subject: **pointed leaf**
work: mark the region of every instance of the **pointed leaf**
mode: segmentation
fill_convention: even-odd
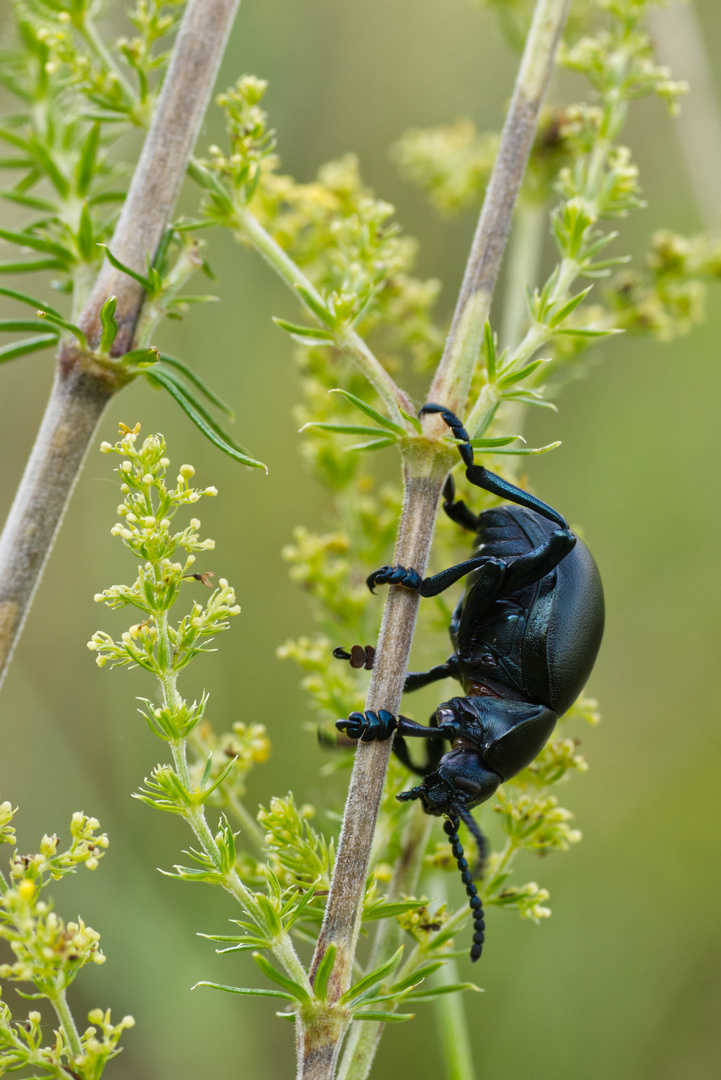
[[[50,271],[67,269],[66,263],[56,259],[32,259],[34,260],[0,262],[0,273],[13,273]]]
[[[70,254],[64,247],[45,238],[22,232],[15,232],[0,227],[0,238],[13,243],[52,255],[64,264],[72,262]]]
[[[241,463],[250,467],[262,468],[267,472],[267,467],[261,462],[254,460],[235,448],[233,444],[226,435],[210,424],[204,415],[204,410],[165,372],[160,372],[155,369],[145,374],[148,380],[163,386],[184,412],[209,440],[226,454]]]
[[[292,1001],[293,999],[292,995],[284,992],[270,989],[260,988],[243,988],[230,986],[207,981],[200,981],[191,988],[193,989],[204,986],[231,993],[247,996],[269,997],[280,998]]]
[[[47,331],[47,327],[40,320],[28,320],[7,318],[9,319],[0,319],[0,332],[31,332],[41,330]]]
[[[399,964],[403,953],[403,945],[399,948],[389,960],[378,968],[364,976],[349,988],[340,1000],[343,1005],[359,997],[372,987],[382,982]]]
[[[405,1014],[389,1012],[373,1011],[368,1011],[364,1010],[356,1013],[352,1016],[354,1021],[371,1021],[389,1023],[397,1023],[406,1021],[415,1018],[415,1014]]]
[[[421,1001],[433,998],[441,995],[463,991],[470,990],[483,993],[483,989],[472,983],[457,983],[455,984],[444,985],[424,990],[416,991],[403,997],[403,1001],[408,1002]]]
[[[503,376],[497,383],[499,389],[505,389],[519,382],[533,374],[542,364],[550,362],[546,359],[539,359],[530,363],[519,369]]]
[[[402,417],[412,425],[417,434],[422,435],[423,431],[421,423],[417,416],[414,416],[408,413],[399,406],[399,411]]]
[[[335,321],[333,316],[321,299],[302,286],[296,283],[295,287],[307,307],[316,315],[321,322],[332,329]]]
[[[307,327],[291,323],[279,318],[274,317],[273,321],[278,327],[286,332],[298,343],[305,346],[325,346],[334,344],[334,339],[333,335],[330,331],[312,327]]]
[[[554,331],[556,334],[561,335],[582,337],[591,338],[597,338],[624,333],[625,331],[619,328],[613,328],[597,330],[586,328],[567,328]]]
[[[281,986],[294,998],[299,1001],[306,1003],[310,1002],[310,996],[305,988],[298,983],[276,970],[263,954],[255,953],[253,957],[261,970],[270,980]]]
[[[56,345],[58,340],[57,335],[46,334],[34,338],[26,339],[24,341],[12,343],[0,348],[0,364],[29,353],[43,349],[51,345]]]
[[[391,903],[381,903],[371,906],[363,911],[362,916],[362,921],[364,922],[397,916],[419,907],[420,903],[417,899],[406,901],[402,901]]]
[[[389,993],[400,993],[409,988],[416,985],[443,966],[443,961],[439,960],[426,964],[401,981],[392,985],[389,989]]]
[[[182,361],[162,352],[159,356],[159,360],[176,370],[180,371],[186,379],[202,393],[204,397],[233,420],[235,416],[233,409],[221,398],[196,374],[194,370]]]
[[[97,149],[99,144],[100,124],[94,123],[85,139],[78,158],[75,175],[77,192],[80,197],[84,197],[87,193],[93,174]]]
[[[397,435],[404,437],[407,433],[405,429],[385,416],[378,412],[366,403],[349,392],[338,388],[330,389],[329,393],[339,393],[353,405],[383,427]]]
[[[97,246],[103,248],[106,256],[111,265],[135,280],[142,286],[148,296],[152,298],[153,290],[150,281],[142,275],[131,269],[114,256],[107,245],[100,242]]]
[[[103,353],[108,353],[112,346],[117,335],[118,329],[118,324],[114,317],[117,304],[117,296],[110,296],[101,309],[99,315],[102,327],[102,331],[101,340],[99,346],[99,351]]]
[[[554,328],[560,325],[579,305],[591,290],[594,286],[589,286],[568,301],[548,320],[548,324],[549,328]]]
[[[38,310],[37,314],[39,318],[46,320],[64,329],[76,337],[84,349],[89,348],[85,334],[78,326],[51,312]]]
[[[561,445],[560,440],[541,447],[535,448],[527,448],[529,447],[518,448],[498,449],[490,451],[492,454],[505,455],[529,456],[542,454],[554,449]]]
[[[494,383],[496,379],[496,361],[495,344],[492,329],[489,321],[487,319],[484,326],[484,350],[486,358],[488,378],[489,383]]]
[[[57,205],[49,201],[17,191],[10,190],[0,192],[0,196],[4,199],[11,202],[34,209],[43,211],[47,214],[56,215],[58,211]]]
[[[42,301],[36,299],[26,294],[13,290],[2,287],[0,287],[0,295],[6,296],[10,298],[31,306],[34,310],[41,309],[47,312],[60,316],[60,313]]]
[[[328,980],[332,970],[335,959],[336,951],[336,947],[332,942],[328,946],[317,968],[313,986],[315,997],[321,1000],[326,1000]]]
[[[385,438],[352,445],[346,448],[346,452],[358,452],[379,450],[385,448],[394,444],[396,440],[389,438]]]
[[[488,449],[508,445],[516,441],[525,442],[525,439],[519,435],[487,439],[483,438],[476,438],[471,441],[471,445],[476,449]],[[453,440],[455,441],[460,443],[460,440]]]
[[[349,425],[320,422],[308,422],[298,431],[301,433],[309,429],[325,431],[342,434],[379,436],[388,439],[388,433],[382,429],[377,427],[368,427],[353,425]]]
[[[559,412],[557,406],[552,402],[545,399],[540,395],[529,389],[528,390],[518,391],[503,394],[504,400],[512,400],[547,408],[555,412]]]

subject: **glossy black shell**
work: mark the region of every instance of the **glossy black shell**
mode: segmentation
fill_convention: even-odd
[[[504,696],[520,697],[542,704],[560,716],[572,705],[588,680],[600,646],[604,623],[603,589],[596,563],[584,542],[578,538],[574,547],[551,572],[533,584],[494,601],[473,629],[471,644],[466,655],[459,655],[459,676],[467,694],[473,694],[473,683],[484,682]],[[530,509],[507,504],[480,514],[474,554],[508,560],[536,549],[558,526]],[[457,632],[463,605],[478,576],[478,571],[469,575],[464,596],[455,611],[449,630],[457,649]]]

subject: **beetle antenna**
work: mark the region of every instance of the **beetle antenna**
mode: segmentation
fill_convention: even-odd
[[[452,807],[453,816],[448,818],[444,825],[444,830],[449,838],[454,856],[469,898],[469,905],[473,914],[474,924],[473,944],[470,953],[470,957],[473,962],[477,961],[481,956],[485,939],[485,926],[482,902],[475,885],[458,834],[459,818],[456,814],[461,814],[465,823],[467,815],[470,819],[470,814],[461,806],[455,803]]]
[[[453,805],[453,809],[469,830],[474,838],[478,852],[478,861],[476,867],[475,877],[480,878],[483,873],[486,857],[486,839],[472,815],[464,805],[457,803]]]

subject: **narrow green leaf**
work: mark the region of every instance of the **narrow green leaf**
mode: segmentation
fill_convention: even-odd
[[[525,390],[506,393],[503,396],[504,400],[512,400],[527,404],[535,405],[547,408],[555,412],[559,412],[557,406],[552,402],[545,399],[537,393],[531,390]]]
[[[183,361],[164,353],[159,354],[159,360],[172,368],[181,372],[185,378],[203,394],[205,398],[233,420],[235,416],[233,409],[222,399]]]
[[[403,997],[404,1002],[410,1002],[427,1000],[441,995],[463,991],[470,990],[483,993],[483,989],[472,983],[458,983],[454,984],[444,985],[425,990],[415,991]]]
[[[382,982],[399,964],[403,953],[403,945],[399,948],[389,960],[378,968],[364,976],[349,988],[340,1000],[342,1004],[350,1003],[372,987]]]
[[[417,416],[412,415],[408,413],[399,406],[399,411],[402,417],[412,425],[417,434],[422,435],[423,431],[421,423]]]
[[[282,1012],[276,1011],[275,1015],[279,1018],[286,1020],[294,1024],[296,1019],[294,1012]]]
[[[385,438],[370,441],[363,443],[354,444],[346,448],[346,452],[362,452],[373,451],[383,449],[394,444],[396,440],[389,438]]]
[[[303,326],[291,323],[279,318],[273,318],[273,321],[278,327],[286,332],[298,343],[305,346],[323,346],[332,345],[334,340],[333,335],[330,331],[317,328]]]
[[[60,316],[60,313],[42,301],[36,299],[26,294],[13,290],[2,287],[0,287],[0,295],[6,296],[10,298],[26,304],[36,310],[41,309],[47,312]]]
[[[343,389],[336,388],[330,390],[329,393],[339,393],[348,401],[357,408],[383,427],[399,436],[404,436],[407,434],[404,428],[400,425],[394,422],[374,409],[365,402]]]
[[[253,957],[260,969],[269,979],[285,989],[292,997],[299,1001],[306,1003],[310,1002],[310,997],[307,991],[301,985],[275,969],[271,963],[261,954],[255,953]]]
[[[557,311],[554,314],[548,321],[548,327],[554,328],[560,325],[579,305],[591,290],[594,286],[589,286],[573,297]]]
[[[364,910],[362,914],[362,921],[367,922],[396,916],[419,907],[420,902],[416,899],[407,901],[401,901],[393,903],[382,903],[376,904]]]
[[[292,1001],[293,999],[292,995],[283,992],[270,989],[260,988],[243,988],[230,986],[207,981],[200,981],[193,986],[192,989],[203,986],[212,988],[234,994],[247,996],[270,997],[279,998]]]
[[[231,441],[208,422],[204,415],[204,410],[165,372],[158,371],[153,367],[152,372],[148,371],[145,376],[151,383],[160,385],[166,390],[191,420],[211,442],[229,456],[247,466],[264,469],[267,474],[267,467],[261,462],[251,458],[234,447]]]
[[[30,332],[40,330],[48,331],[42,321],[15,319],[7,318],[9,319],[0,319],[0,332]]]
[[[99,315],[102,327],[102,331],[101,340],[99,346],[99,351],[103,353],[108,353],[112,346],[117,335],[118,329],[118,324],[114,317],[117,304],[117,296],[110,296],[101,309]]]
[[[93,227],[92,219],[87,201],[84,201],[80,216],[78,231],[75,235],[75,239],[79,254],[84,262],[92,262],[95,255],[95,235]]]
[[[153,297],[153,292],[151,284],[149,280],[129,267],[124,264],[112,254],[108,246],[104,243],[100,243],[96,246],[103,248],[106,256],[111,265],[135,280],[141,285],[149,297]]]
[[[388,433],[382,429],[377,427],[370,427],[319,422],[308,422],[298,431],[301,433],[309,429],[318,430],[341,434],[360,435],[368,435],[388,439]]]
[[[306,306],[317,316],[319,320],[327,326],[332,329],[334,325],[334,317],[325,304],[304,287],[296,283],[295,287]]]
[[[388,1023],[397,1023],[406,1021],[415,1018],[415,1014],[405,1014],[389,1012],[363,1010],[353,1014],[353,1021],[372,1021]]]
[[[496,379],[496,361],[495,344],[492,329],[489,321],[487,319],[484,326],[484,350],[486,358],[488,378],[489,383],[494,383]]]
[[[52,255],[64,264],[71,262],[72,258],[66,248],[45,238],[22,232],[15,232],[0,227],[0,238],[13,243]]]
[[[66,264],[57,259],[35,259],[33,260],[0,262],[0,273],[14,273],[48,271],[59,270],[67,270]]]
[[[568,328],[556,330],[555,333],[559,335],[573,336],[591,338],[597,338],[624,333],[624,329],[612,328],[600,330],[596,330],[585,328]]]
[[[57,343],[57,335],[46,334],[34,338],[26,339],[24,341],[12,343],[0,348],[0,364],[29,353],[40,350]]]
[[[57,206],[52,202],[34,196],[30,196],[22,192],[12,190],[0,191],[0,196],[7,201],[33,209],[42,211],[47,214],[56,215],[58,211]]]
[[[505,389],[525,379],[535,372],[542,364],[548,363],[548,359],[541,359],[532,362],[517,370],[503,376],[497,383],[499,389]]]
[[[52,312],[44,311],[39,309],[37,313],[38,317],[54,324],[71,333],[80,343],[83,348],[87,350],[88,346],[86,337],[83,331],[77,326]]]
[[[561,445],[560,440],[541,447],[535,448],[513,448],[492,450],[491,453],[502,455],[530,456],[542,454],[556,448]]]
[[[418,969],[403,980],[389,987],[389,993],[398,994],[411,987],[416,985],[439,969],[443,964],[443,960],[437,960],[427,964]]]
[[[335,959],[336,951],[336,947],[332,942],[328,946],[317,968],[313,986],[315,997],[321,1000],[326,1000],[328,980],[332,970]]]
[[[84,141],[77,163],[75,175],[77,192],[80,197],[84,197],[87,193],[93,174],[97,149],[99,144],[100,124],[94,123]]]
[[[486,449],[508,445],[516,441],[525,442],[525,439],[519,435],[509,436],[489,439],[478,437],[470,441],[471,445],[476,449]],[[453,440],[456,442],[460,442],[460,440]]]

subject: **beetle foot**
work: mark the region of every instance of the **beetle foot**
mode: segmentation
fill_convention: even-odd
[[[371,645],[362,646],[357,644],[352,646],[350,652],[342,647],[338,647],[333,650],[333,656],[338,659],[349,661],[352,668],[357,669],[363,668],[366,670],[372,670],[375,653],[375,648]]]
[[[345,733],[348,738],[364,742],[381,741],[388,739],[396,729],[398,721],[395,715],[383,709],[376,711],[368,710],[361,712],[352,712],[347,719],[340,719],[335,723],[338,730]]]
[[[369,575],[365,582],[373,594],[375,585],[380,584],[397,585],[415,591],[419,591],[423,580],[420,574],[414,568],[405,568],[401,566],[384,566]]]

